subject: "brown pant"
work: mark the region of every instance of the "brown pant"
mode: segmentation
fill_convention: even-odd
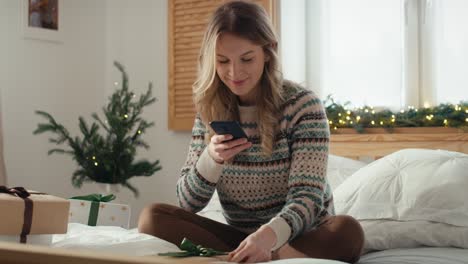
[[[138,228],[140,232],[152,235],[168,241],[174,244],[179,245],[183,238],[186,237],[195,243],[199,244],[222,251],[232,251],[249,235],[230,226],[198,215],[178,207],[166,204],[154,204],[145,208],[142,212],[139,219]],[[294,239],[289,244],[292,248],[312,258],[330,259],[354,263],[358,261],[360,257],[364,242],[364,234],[358,221],[349,216],[342,215],[338,216],[331,216],[325,219],[317,228]]]

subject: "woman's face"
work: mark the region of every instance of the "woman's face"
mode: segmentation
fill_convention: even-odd
[[[263,50],[262,46],[254,44],[249,40],[242,38],[230,33],[222,33],[218,39],[216,49],[216,71],[219,77],[223,82],[233,93],[239,97],[241,105],[254,105],[256,101],[255,94],[255,90],[259,88],[261,78],[263,73],[265,62],[267,59]]]

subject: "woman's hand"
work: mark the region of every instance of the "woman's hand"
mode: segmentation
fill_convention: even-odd
[[[208,146],[208,152],[211,157],[218,163],[222,164],[224,161],[229,160],[233,157],[238,153],[252,146],[252,143],[245,138],[233,140],[231,135],[213,135]]]
[[[228,257],[228,261],[235,262],[246,262],[250,263],[270,261],[272,257],[271,250],[276,243],[277,238],[274,230],[267,226],[263,226],[255,232],[251,234],[245,239],[240,244],[237,249],[229,253]]]

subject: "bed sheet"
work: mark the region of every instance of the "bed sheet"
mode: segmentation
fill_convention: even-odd
[[[67,248],[79,250],[91,250],[106,253],[119,254],[131,256],[141,256],[156,255],[160,253],[172,251],[180,251],[177,246],[169,242],[150,235],[139,233],[136,228],[128,230],[120,227],[112,226],[100,226],[94,227],[76,223],[69,223],[67,234],[59,234],[53,235],[51,246],[57,248]]]
[[[103,226],[93,227],[81,224],[71,223],[69,225],[67,234],[57,235],[53,235],[52,247],[90,250],[106,253],[129,255],[130,256],[141,256],[156,255],[159,253],[179,250],[177,246],[164,240],[149,235],[138,233],[137,228],[128,230],[123,228],[111,226]],[[468,249],[446,248],[417,248],[413,249],[395,249],[376,252],[367,254],[362,256],[358,264],[437,264],[468,264]],[[268,262],[278,264],[342,264],[345,262],[317,259],[290,259]],[[218,263],[227,263],[220,260]]]
[[[359,264],[468,264],[468,249],[450,248],[442,248],[426,247],[424,248],[398,249],[391,249],[367,254],[361,257]]]

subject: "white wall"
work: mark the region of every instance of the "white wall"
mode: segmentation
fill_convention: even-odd
[[[116,59],[125,65],[130,79],[130,89],[139,94],[147,90],[148,81],[154,81],[154,95],[160,100],[146,109],[144,116],[157,124],[143,136],[152,148],[148,151],[142,149],[139,153],[139,158],[160,159],[163,169],[151,177],[132,178],[131,183],[139,189],[141,194],[138,200],[127,190],[120,190],[118,199],[132,205],[132,228],[136,223],[139,211],[147,204],[153,202],[176,203],[175,186],[180,168],[184,161],[190,137],[190,133],[175,133],[167,130],[167,1],[138,0],[99,0],[62,1],[61,11],[64,15],[62,26],[65,30],[62,43],[54,43],[38,40],[24,39],[21,30],[21,2],[16,0],[0,0],[0,56],[0,91],[2,95],[2,114],[5,132],[4,145],[9,186],[21,186],[65,197],[95,192],[99,189],[93,183],[76,190],[71,184],[71,176],[76,166],[69,156],[59,155],[47,156],[47,152],[53,145],[49,144],[46,135],[34,136],[32,132],[41,120],[33,111],[37,109],[48,111],[75,135],[78,131],[77,118],[81,115],[89,120],[92,112],[99,112],[114,88],[113,83],[120,80],[120,75],[111,62]]]

